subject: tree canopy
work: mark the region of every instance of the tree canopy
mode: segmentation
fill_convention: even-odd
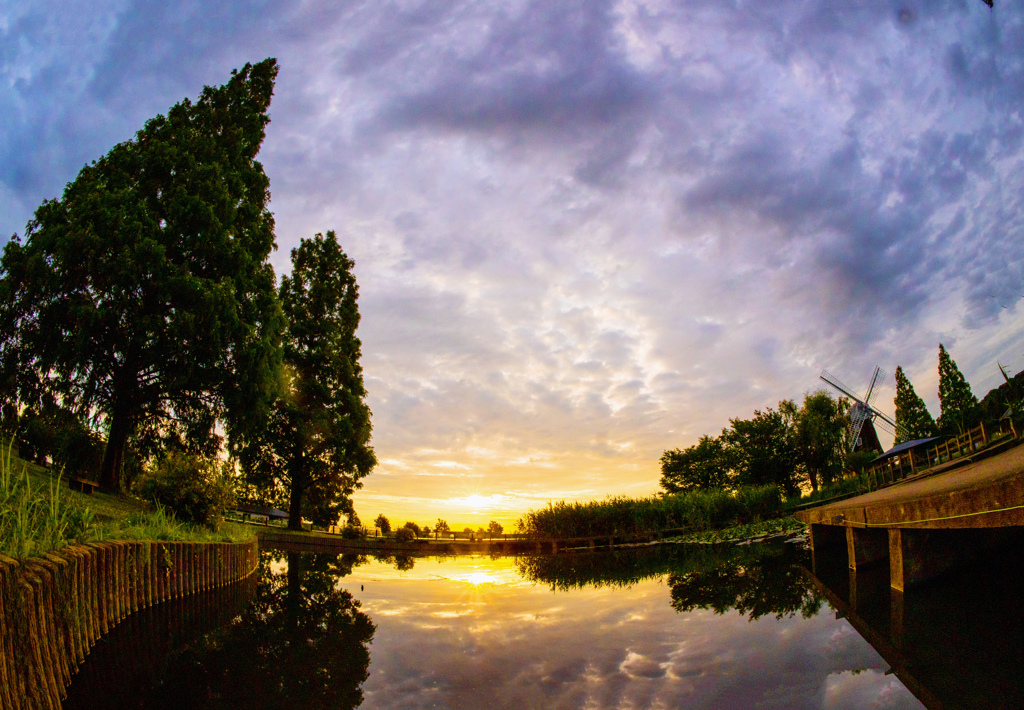
[[[216,445],[215,422],[222,421],[231,442],[253,426],[273,397],[279,361],[279,338],[283,326],[274,292],[275,276],[266,259],[274,246],[273,217],[268,209],[269,181],[256,157],[261,146],[278,66],[274,58],[234,71],[228,83],[218,88],[205,87],[195,104],[186,99],[146,123],[137,134],[82,170],[60,199],[45,200],[27,226],[24,245],[16,235],[6,246],[0,265],[0,369],[4,394],[15,407],[34,406],[49,396],[81,417],[92,417],[108,434],[99,483],[108,490],[120,489],[120,471],[127,443],[131,437],[178,437],[193,446]]]
[[[895,411],[896,433],[894,444],[930,437],[936,435],[936,424],[922,399],[917,394],[912,384],[906,376],[901,367],[897,366],[895,376],[896,382]]]
[[[722,489],[729,487],[731,471],[725,456],[725,447],[721,439],[705,435],[700,438],[697,444],[683,449],[666,450],[660,459],[662,472],[660,485],[666,492],[675,493],[693,490]]]
[[[961,372],[940,342],[939,349],[939,363],[938,361],[940,414],[937,427],[944,436],[957,436],[975,423],[978,401]]]
[[[789,496],[798,490],[798,459],[793,438],[793,424],[797,410],[791,401],[782,400],[777,411],[769,407],[765,411],[755,410],[753,419],[730,419],[731,427],[723,432],[722,437],[729,452],[735,476],[735,484],[758,486],[771,484],[776,485]]]
[[[265,426],[242,450],[242,461],[248,479],[258,487],[285,490],[289,500],[289,527],[299,529],[304,511],[318,525],[334,524],[343,512],[354,525],[351,495],[376,464],[376,456],[369,444],[371,432],[370,411],[364,400],[366,395],[360,362],[361,344],[355,333],[360,319],[357,302],[358,289],[352,269],[354,262],[342,251],[333,230],[302,241],[292,252],[293,272],[282,279],[278,295],[287,324],[283,345],[285,381],[284,392],[275,402]]]
[[[817,490],[820,484],[829,485],[842,476],[846,458],[846,431],[848,423],[848,400],[835,400],[827,391],[820,390],[805,395],[803,405],[796,415],[794,426],[794,443],[799,461],[806,472],[813,491]]]

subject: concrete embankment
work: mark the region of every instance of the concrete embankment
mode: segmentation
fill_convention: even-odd
[[[0,555],[0,708],[16,710],[58,709],[76,670],[95,643],[133,612],[167,601],[234,583],[251,575],[258,565],[258,545],[255,540],[245,543],[106,542],[69,546],[50,554],[20,562]]]

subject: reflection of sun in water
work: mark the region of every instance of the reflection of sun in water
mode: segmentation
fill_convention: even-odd
[[[467,582],[475,586],[484,585],[498,585],[503,584],[505,580],[502,579],[497,575],[487,572],[475,572],[453,577],[453,580]]]

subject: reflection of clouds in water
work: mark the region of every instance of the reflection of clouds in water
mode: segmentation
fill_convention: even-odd
[[[627,589],[592,588],[557,594],[540,585],[468,585],[459,578],[482,571],[492,561],[478,558],[421,565],[432,574],[417,580],[396,576],[357,595],[378,626],[371,654],[370,677],[364,685],[365,709],[402,707],[615,708],[702,707],[721,709],[828,707],[872,707],[871,702],[904,702],[876,706],[882,708],[920,707],[896,679],[881,675],[886,665],[858,635],[826,611],[810,619],[766,617],[753,621],[735,612],[720,614],[700,610],[679,615],[671,608],[668,588],[659,580],[644,581]],[[340,583],[355,590],[365,576],[380,576],[377,562],[360,568]],[[873,669],[856,677],[844,672],[866,668]],[[401,608],[402,615],[387,614]]]
[[[886,676],[880,671],[872,669],[860,673],[848,672],[830,674],[823,685],[821,707],[830,710],[895,710],[905,708],[916,708],[920,705],[912,698],[907,698],[908,692],[894,676]]]

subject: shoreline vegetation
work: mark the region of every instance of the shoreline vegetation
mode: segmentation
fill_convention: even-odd
[[[255,534],[248,526],[225,522],[216,530],[181,522],[165,507],[148,505],[141,500],[121,495],[98,493],[87,495],[70,490],[62,473],[31,464],[13,455],[12,446],[6,445],[0,455],[0,554],[19,560],[38,557],[76,543],[115,541],[240,542],[252,540]]]
[[[571,502],[561,501],[549,503],[545,508],[529,511],[520,518],[517,526],[521,532],[531,536],[547,538],[577,538],[611,536],[638,536],[653,533],[677,532],[680,537],[763,523],[785,517],[786,507],[778,488],[773,485],[761,486],[743,486],[731,491],[721,490],[698,490],[633,499],[625,497],[610,497],[603,501]]]

